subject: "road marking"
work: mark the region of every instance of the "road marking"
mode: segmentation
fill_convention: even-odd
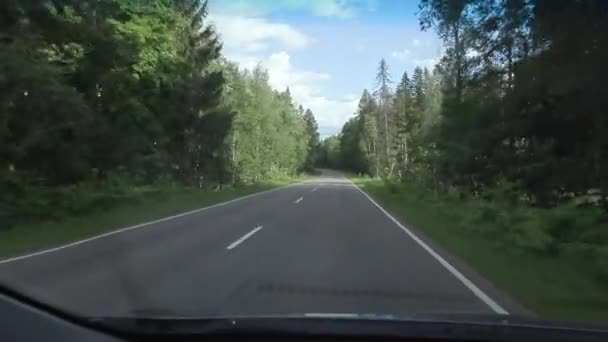
[[[356,185],[356,184],[349,180],[356,189],[358,190],[380,210],[410,237],[432,256],[453,275],[459,280],[481,300],[487,305],[496,313],[502,315],[510,315],[507,311],[487,295],[479,288],[459,271],[424,242],[413,233],[390,214],[365,192]]]
[[[303,200],[303,197],[301,197],[295,201],[293,202],[296,204],[297,204]]]
[[[225,249],[230,250],[236,247],[254,234],[263,228],[262,226],[258,226],[251,231],[243,236],[242,237],[231,244]]]
[[[209,206],[178,214],[156,220],[122,228],[88,238],[52,248],[11,258],[0,260],[0,265],[3,264],[20,260],[36,256],[58,251],[71,247],[102,238],[135,229],[162,222],[203,211],[209,209],[222,206],[259,195],[298,185],[305,183],[302,182],[291,184],[259,192]]]
[[[319,187],[314,187],[316,188],[313,188],[311,192],[315,192],[318,188]]]

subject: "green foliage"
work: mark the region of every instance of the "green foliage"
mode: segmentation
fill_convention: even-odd
[[[596,270],[598,270],[598,278],[605,282],[608,282],[608,249],[606,246],[594,249],[595,254],[592,259],[594,264],[593,265]]]
[[[377,77],[376,98],[372,107],[366,93],[362,96],[357,117],[342,130],[342,167],[378,176],[397,177],[402,180],[425,180],[438,191],[445,191],[452,186],[475,195],[500,188],[503,181],[518,184],[518,197],[535,206],[549,208],[560,204],[574,197],[595,197],[592,203],[608,208],[608,182],[604,176],[608,165],[608,122],[604,114],[607,98],[601,92],[601,81],[608,76],[608,68],[602,61],[608,57],[608,41],[604,45],[608,10],[606,3],[598,0],[579,2],[536,0],[513,1],[441,0],[425,0],[420,3],[420,21],[423,29],[435,28],[446,46],[445,55],[432,72],[415,67],[411,80],[405,73],[393,94],[389,87],[387,70],[382,60]]]
[[[68,184],[87,180],[95,170],[98,177],[103,177],[118,168],[126,168],[132,175],[145,174],[151,179],[176,169],[182,170],[192,165],[197,156],[187,145],[196,145],[193,139],[200,135],[201,114],[214,110],[216,103],[208,95],[218,97],[217,91],[222,79],[210,74],[193,74],[206,68],[212,54],[207,47],[217,45],[212,35],[191,44],[183,44],[183,36],[199,29],[188,24],[189,17],[181,14],[171,2],[159,0],[147,3],[124,0],[108,2],[84,1],[77,4],[69,1],[56,1],[38,5],[32,2],[4,4],[6,10],[15,16],[3,30],[2,51],[7,54],[2,60],[0,67],[8,70],[4,94],[12,94],[13,99],[3,99],[2,104],[8,104],[5,126],[0,139],[14,149],[3,152],[2,173],[8,169],[20,178],[36,177],[48,185]],[[190,172],[179,172],[182,181],[191,183]],[[198,59],[191,61],[183,57],[197,54]],[[157,168],[148,168],[148,162],[154,160]]]
[[[374,98],[366,89],[362,94],[355,117],[345,124],[340,135],[341,155],[341,167],[357,172],[365,172],[372,175],[403,179],[414,176],[422,169],[430,169],[436,149],[434,145],[427,145],[429,138],[435,134],[435,127],[439,121],[439,104],[441,102],[440,81],[441,76],[437,70],[431,74],[425,69],[417,68],[414,79],[410,80],[405,72],[393,93],[390,87],[390,77],[385,63],[381,60],[377,77],[377,89]]]
[[[17,217],[55,218],[82,211],[91,206],[104,206],[106,201],[121,201],[120,189],[157,184],[176,183],[210,189],[230,183],[237,184],[260,181],[285,175],[293,176],[304,169],[313,169],[318,141],[317,125],[311,111],[297,111],[288,91],[280,93],[271,90],[265,70],[258,69],[252,73],[242,72],[220,58],[221,44],[212,24],[207,26],[207,2],[202,0],[22,1],[11,0],[0,3],[0,169],[0,216],[11,222]],[[116,173],[125,181],[113,186]]]
[[[305,170],[309,172],[313,169],[317,151],[318,139],[317,124],[313,114],[309,109],[296,108],[288,88],[283,92],[273,91],[269,83],[267,72],[259,67],[251,72],[238,69],[237,65],[223,60],[216,65],[227,77],[223,100],[234,112],[234,122],[227,140],[226,150],[230,160],[233,183],[253,182],[265,179],[294,175]]]
[[[322,166],[332,168],[337,168],[341,167],[342,163],[341,156],[341,150],[340,139],[335,136],[331,136],[322,141],[321,146],[321,153],[319,162]]]
[[[600,200],[606,203],[606,183],[600,175],[605,172],[608,157],[605,153],[608,125],[604,113],[606,97],[596,91],[608,70],[602,61],[608,54],[605,33],[608,12],[605,1],[581,2],[533,0],[519,1],[465,1],[454,3],[434,0],[421,2],[421,24],[425,27],[435,27],[448,48],[440,66],[444,75],[444,98],[436,142],[439,149],[438,175],[441,182],[464,186],[474,191],[494,186],[499,179],[506,178],[522,185],[522,190],[532,197],[536,205],[547,207],[553,206],[572,196],[580,196],[591,190],[600,190]],[[464,51],[476,52],[463,56]]]
[[[486,192],[479,198],[475,199],[471,198],[461,199],[461,204],[467,207],[466,214],[459,214],[463,218],[459,226],[464,230],[500,241],[524,253],[529,252],[547,256],[553,256],[563,253],[571,254],[574,249],[583,245],[587,247],[598,248],[607,241],[600,238],[604,233],[604,239],[607,233],[600,228],[602,219],[606,219],[606,215],[601,209],[581,207],[568,203],[550,209],[534,208],[518,197],[522,193],[511,183],[501,183],[502,185]]]

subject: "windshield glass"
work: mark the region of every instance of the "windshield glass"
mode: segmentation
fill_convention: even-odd
[[[401,319],[434,314],[452,317],[532,317],[569,322],[608,323],[608,98],[603,80],[608,79],[608,1],[534,0],[307,1],[103,0],[3,1],[0,5],[0,284],[38,301],[82,317],[221,317],[305,315],[319,317],[373,317]]]

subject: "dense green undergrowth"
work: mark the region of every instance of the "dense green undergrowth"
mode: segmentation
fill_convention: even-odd
[[[507,186],[472,199],[456,194],[438,194],[419,184],[403,184],[367,178],[352,178],[357,184],[380,201],[386,208],[398,215],[407,223],[425,233],[448,250],[459,256],[498,286],[510,293],[527,307],[542,317],[582,321],[608,321],[608,226],[605,215],[600,209],[566,204],[550,209],[535,208],[520,202]]]
[[[308,176],[278,176],[270,180],[254,184],[235,186],[227,186],[187,187],[170,182],[158,182],[153,185],[137,186],[120,179],[110,180],[103,183],[87,183],[51,189],[35,188],[28,189],[12,201],[3,201],[0,229],[0,258],[16,255],[84,238],[123,227],[176,214],[261,191],[303,180]]]

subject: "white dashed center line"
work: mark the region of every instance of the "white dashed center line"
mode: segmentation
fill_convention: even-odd
[[[294,202],[296,204],[297,204],[303,200],[303,197],[301,197]]]
[[[236,247],[257,232],[263,228],[262,226],[258,226],[251,231],[243,236],[242,237],[231,244],[225,249],[230,250]]]

